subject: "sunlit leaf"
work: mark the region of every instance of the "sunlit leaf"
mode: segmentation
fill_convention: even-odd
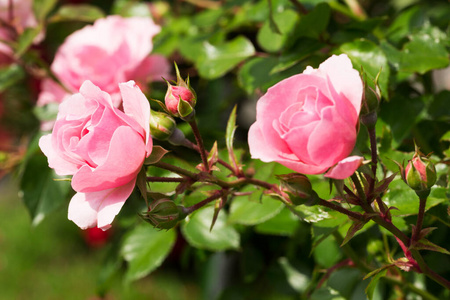
[[[133,281],[142,278],[160,266],[169,253],[176,239],[176,235],[174,230],[170,230],[166,231],[157,229],[145,223],[136,227],[125,236],[122,246],[121,253],[124,258],[128,263],[128,266],[125,277],[127,281]]]

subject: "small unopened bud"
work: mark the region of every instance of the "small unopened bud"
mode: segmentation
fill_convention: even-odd
[[[381,70],[380,71],[377,76],[373,82],[374,88],[371,87],[368,83],[367,75],[364,74],[363,89],[363,96],[360,115],[361,115],[361,120],[364,125],[369,128],[374,127],[377,121],[377,112],[381,98],[381,91],[378,84],[378,80]]]
[[[195,106],[195,97],[191,90],[183,86],[174,86],[169,84],[168,87],[165,98],[165,104],[167,108],[173,115],[177,116],[181,115],[178,109],[180,100],[187,102],[191,107]]]
[[[281,187],[282,191],[289,195],[290,199],[294,205],[304,205],[311,206],[316,204],[320,200],[317,194],[312,188],[312,186],[308,178],[302,174],[293,173],[289,174],[276,176],[280,179]]]
[[[176,123],[174,119],[170,116],[162,112],[152,111],[150,119],[150,132],[153,138],[160,140],[168,140],[176,129]]]
[[[177,77],[176,85],[173,85],[166,81],[168,85],[168,88],[165,97],[165,105],[168,111],[174,116],[183,118],[188,116],[193,113],[194,108],[196,104],[196,95],[194,90],[190,87],[189,76],[186,81],[181,78],[177,65],[175,64],[176,73]]]
[[[172,200],[163,198],[154,201],[150,204],[147,212],[140,215],[143,219],[157,228],[164,229],[170,229],[174,227],[180,220],[184,219],[185,215],[183,211],[181,206],[177,206]]]
[[[435,166],[427,157],[423,156],[416,147],[416,151],[412,159],[408,163],[405,169],[404,177],[406,182],[419,196],[427,197],[429,195],[431,187],[434,185],[437,179]]]

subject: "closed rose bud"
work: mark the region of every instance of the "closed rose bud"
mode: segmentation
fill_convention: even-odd
[[[183,115],[183,112],[178,111],[180,99],[186,102],[193,108],[195,106],[196,100],[194,93],[188,88],[184,86],[175,86],[168,84],[168,89],[165,96],[165,104],[170,113],[171,113],[175,116]]]
[[[178,222],[184,218],[181,206],[177,206],[172,200],[163,198],[154,201],[150,204],[147,212],[140,215],[143,219],[157,228],[164,229],[170,229],[174,227]]]
[[[427,158],[421,155],[421,154],[417,149],[412,160],[411,159],[405,169],[405,180],[408,185],[414,190],[418,193],[419,197],[422,196],[426,197],[429,193],[431,188],[435,183],[437,179],[435,167],[433,163]]]
[[[290,173],[292,174],[281,175],[277,177],[280,179],[282,191],[289,195],[290,199],[294,205],[304,205],[311,206],[316,204],[316,200],[319,200],[317,193],[312,189],[312,186],[308,178],[304,174]]]
[[[176,129],[176,123],[174,119],[170,116],[162,112],[152,111],[150,119],[150,132],[152,137],[158,140],[168,140]]]

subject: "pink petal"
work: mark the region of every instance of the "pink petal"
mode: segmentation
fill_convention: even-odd
[[[310,132],[310,137],[308,142],[307,151],[310,156],[312,161],[317,165],[320,165],[328,168],[349,155],[354,147],[356,139],[356,130],[353,124],[348,124],[333,107],[327,107],[322,112],[322,117],[315,127],[313,131]]]
[[[362,163],[362,162],[364,158],[363,157],[355,156],[351,156],[342,160],[336,165],[329,170],[324,176],[329,178],[338,179],[344,179],[350,177]]]
[[[148,156],[151,152],[153,144],[150,135],[150,130],[149,126],[150,118],[150,106],[148,101],[144,94],[141,91],[134,81],[129,81],[126,83],[120,83],[119,86],[122,95],[123,103],[125,114],[129,116],[133,119],[137,121],[139,125],[143,128],[145,132],[146,150]]]
[[[52,143],[52,134],[42,136],[39,140],[39,146],[42,151],[48,158],[49,167],[54,169],[57,174],[62,176],[65,175],[72,175],[78,171],[78,165],[70,162],[58,155],[58,152],[54,150]]]
[[[363,91],[362,81],[359,72],[353,68],[351,61],[345,53],[338,56],[334,55],[321,64],[319,65],[318,74],[321,74],[324,78],[328,77],[337,93],[345,96],[351,103],[356,111],[357,115],[358,115],[360,111]]]
[[[137,81],[146,83],[152,81],[161,81],[162,77],[168,80],[171,78],[171,66],[168,61],[164,56],[155,54],[149,56],[145,58],[139,66],[133,70],[133,72],[128,75],[128,78],[133,78]]]
[[[112,137],[108,154],[104,164],[94,168],[87,165],[82,166],[76,174],[74,174],[72,181],[72,186],[75,191],[85,193],[95,192],[120,186],[130,181],[136,177],[143,163],[146,154],[145,149],[145,145],[142,136],[135,131],[131,127],[125,126],[120,126],[115,132]]]
[[[69,205],[68,214],[68,219],[73,221],[78,226],[83,229],[97,226],[99,228],[105,230],[111,227],[110,225],[115,217],[119,212],[124,203],[133,191],[135,184],[135,179],[126,184],[115,188],[89,193],[77,193],[72,199]]]

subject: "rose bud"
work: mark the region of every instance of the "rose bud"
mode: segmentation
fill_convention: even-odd
[[[143,219],[157,228],[164,229],[170,229],[174,227],[178,222],[184,218],[181,206],[177,206],[172,200],[163,198],[154,201],[150,204],[147,212],[140,215]]]
[[[437,179],[436,174],[435,166],[429,159],[425,157],[416,148],[416,152],[413,157],[409,162],[405,169],[405,175],[404,177],[407,184],[414,190],[415,190],[419,197],[426,197],[429,195],[431,187],[434,185]]]
[[[365,79],[363,83],[363,95],[361,109],[361,120],[364,125],[369,128],[374,128],[377,121],[377,112],[381,98],[381,91],[378,84],[378,80],[381,70],[377,76],[373,83],[375,88],[372,88],[368,83],[366,74],[364,74]]]
[[[180,113],[178,108],[180,100],[187,102],[192,108],[194,106],[196,101],[195,96],[190,89],[183,86],[174,86],[169,83],[165,98],[165,103],[168,110],[175,116],[183,115],[181,111]]]
[[[281,190],[289,195],[290,199],[294,205],[304,205],[311,206],[316,204],[319,199],[317,194],[312,188],[312,186],[308,178],[302,174],[293,173],[289,174],[276,176],[280,179]]]
[[[160,140],[168,140],[172,135],[176,128],[176,123],[174,119],[170,116],[162,112],[152,111],[150,119],[150,132],[153,138]]]
[[[168,85],[168,89],[165,96],[165,104],[168,111],[174,116],[183,118],[188,116],[193,112],[196,102],[196,95],[194,90],[190,87],[189,76],[186,81],[181,78],[177,65],[175,64],[176,73],[177,77],[176,85],[173,85],[166,81]]]

